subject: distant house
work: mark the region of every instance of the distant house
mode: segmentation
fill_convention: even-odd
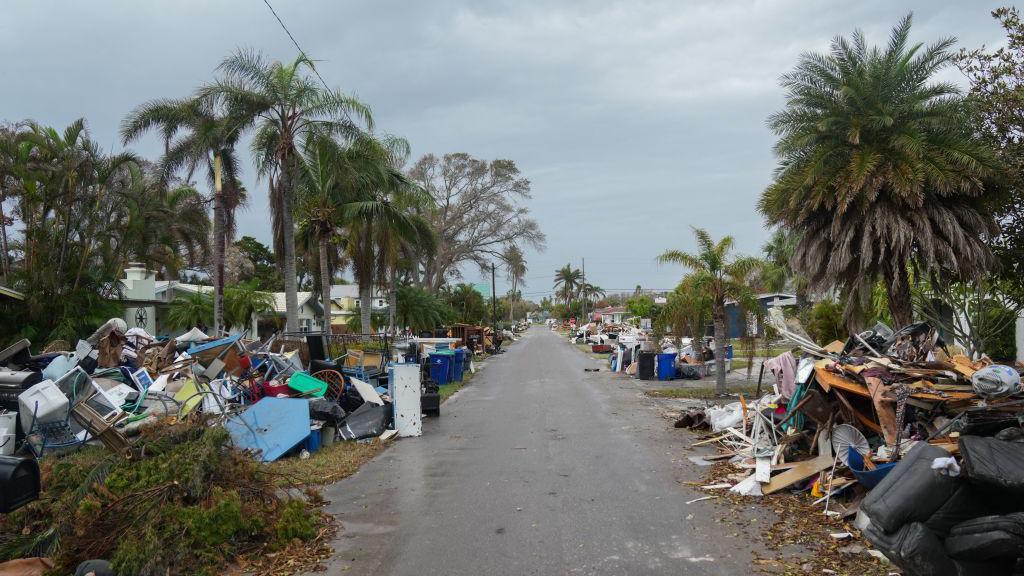
[[[177,336],[190,328],[172,328],[168,321],[168,315],[172,304],[176,298],[197,293],[212,295],[212,286],[193,284],[176,281],[156,280],[154,271],[135,265],[126,269],[122,285],[123,302],[125,306],[123,317],[129,328],[139,327],[156,336]],[[264,337],[284,328],[286,308],[284,292],[270,293],[274,298],[274,311],[257,316],[249,328],[251,336]],[[297,292],[299,331],[321,331],[322,307],[312,292]],[[244,327],[233,327],[232,331],[241,331]]]
[[[345,285],[331,285],[331,320],[332,330],[344,330],[340,327],[346,326],[351,318],[359,315],[361,302],[359,285],[351,284]],[[372,313],[380,313],[388,310],[388,297],[386,292],[376,288],[374,292],[370,304]]]
[[[758,324],[755,315],[747,313],[746,317],[741,316],[741,309],[735,301],[727,301],[725,305],[726,309],[726,329],[727,335],[730,339],[745,336],[762,336],[764,327]],[[770,308],[795,306],[797,302],[795,295],[783,293],[767,293],[757,295],[757,299],[764,313]],[[709,328],[709,335],[713,335],[713,329]]]
[[[612,306],[599,309],[594,311],[593,316],[596,320],[599,320],[606,324],[621,324],[627,316],[625,306]]]
[[[9,300],[23,301],[26,297],[20,292],[2,285],[0,285],[0,299]]]

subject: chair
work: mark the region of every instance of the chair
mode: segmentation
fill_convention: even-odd
[[[344,391],[345,383],[344,376],[338,371],[329,369],[325,369],[312,374],[311,376],[327,383],[328,387],[324,397],[326,399],[335,402],[339,400]]]

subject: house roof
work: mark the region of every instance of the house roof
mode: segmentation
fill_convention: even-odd
[[[282,314],[286,312],[286,296],[284,292],[276,292],[272,294],[275,300],[274,305],[275,312]],[[312,298],[313,294],[312,292],[297,292],[298,305],[300,308],[306,304]]]
[[[626,309],[624,306],[610,306],[593,311],[596,314],[606,315],[617,314],[625,313]]]
[[[360,289],[358,285],[354,284],[348,284],[344,285],[331,285],[331,299],[348,298],[358,299],[360,296]],[[386,297],[386,293],[378,287],[375,287],[374,292],[372,297],[378,298],[381,297]]]

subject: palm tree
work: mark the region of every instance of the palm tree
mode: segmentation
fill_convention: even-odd
[[[304,164],[297,183],[298,191],[297,200],[300,223],[298,237],[307,244],[316,246],[316,260],[318,260],[324,331],[329,331],[331,324],[331,286],[338,250],[330,250],[335,240],[342,240],[343,208],[345,203],[353,199],[352,188],[343,180],[348,165],[343,151],[334,140],[328,137],[318,137],[307,140],[304,150]]]
[[[257,289],[254,282],[248,282],[229,288],[225,292],[225,318],[232,327],[237,327],[243,330],[250,325],[254,317],[275,311],[275,300],[272,294]]]
[[[160,99],[147,102],[136,109],[122,122],[121,133],[124,144],[136,139],[151,128],[160,130],[166,144],[161,163],[164,178],[169,178],[180,169],[186,169],[190,176],[200,164],[206,168],[208,180],[214,190],[213,198],[214,214],[212,278],[214,287],[213,306],[213,332],[220,335],[224,322],[224,263],[229,221],[233,225],[233,208],[244,195],[244,191],[238,191],[238,164],[235,147],[249,119],[226,109],[209,96],[184,99]],[[227,216],[225,196],[231,197],[231,216]],[[224,182],[233,190],[225,195]]]
[[[748,283],[750,276],[763,265],[759,259],[748,257],[733,257],[729,255],[735,242],[731,236],[725,236],[716,243],[705,229],[693,228],[699,250],[696,254],[674,250],[667,251],[657,258],[661,263],[678,263],[691,270],[691,282],[694,289],[706,292],[710,297],[715,339],[716,389],[717,394],[726,394],[725,373],[725,352],[728,341],[725,324],[726,318],[725,306],[726,300],[734,300],[744,308],[750,309],[757,304],[752,303],[754,296]]]
[[[275,253],[283,261],[286,303],[286,330],[298,331],[298,312],[294,214],[296,189],[302,164],[302,149],[307,140],[316,135],[351,139],[362,133],[353,115],[368,129],[372,129],[372,119],[369,109],[357,100],[345,95],[338,90],[328,90],[309,74],[316,66],[304,53],[288,64],[268,60],[258,52],[241,50],[225,59],[218,69],[225,77],[200,90],[201,94],[224,100],[230,109],[256,124],[252,148],[258,174],[268,179]]]
[[[507,274],[507,278],[512,284],[511,288],[510,307],[510,321],[514,320],[514,314],[515,302],[518,297],[518,289],[524,284],[523,280],[527,271],[527,265],[523,254],[520,248],[514,244],[510,244],[504,252],[503,257]]]
[[[556,290],[559,297],[562,298],[567,308],[577,293],[583,278],[582,272],[578,269],[572,269],[571,264],[567,264],[556,272],[553,285]]]
[[[423,192],[409,181],[397,168],[408,149],[404,140],[392,138],[378,139],[362,135],[349,146],[347,156],[353,167],[355,199],[345,204],[343,210],[347,233],[346,241],[355,278],[360,288],[361,327],[364,333],[369,332],[371,327],[371,303],[374,287],[385,283],[395,266],[399,247],[403,241],[415,244],[429,251],[434,247],[435,237],[428,220],[406,208],[421,201]]]
[[[606,294],[605,290],[598,286],[585,282],[580,285],[578,292],[580,297],[588,303],[605,296]]]
[[[814,288],[842,287],[850,296],[843,314],[849,327],[856,328],[875,279],[884,279],[893,319],[900,326],[912,321],[910,270],[965,278],[986,271],[993,260],[985,239],[998,231],[992,219],[979,209],[978,197],[984,193],[982,179],[993,172],[994,156],[972,133],[957,86],[934,80],[935,73],[950,63],[953,39],[944,39],[928,46],[908,43],[912,17],[907,16],[893,30],[886,48],[869,47],[862,32],[834,40],[830,54],[803,54],[795,70],[782,78],[787,92],[787,107],[769,117],[769,126],[780,136],[774,150],[780,160],[773,182],[763,193],[758,206],[770,222],[800,233],[792,261],[795,270],[808,278]]]
[[[195,292],[176,297],[171,303],[168,315],[168,322],[173,328],[184,329],[205,325],[213,316],[213,302],[210,296],[201,292]]]

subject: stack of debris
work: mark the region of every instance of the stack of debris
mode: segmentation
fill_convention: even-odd
[[[926,323],[911,324],[895,332],[883,325],[821,348],[791,327],[776,323],[780,333],[796,344],[797,356],[790,351],[764,364],[774,378],[771,392],[749,402],[741,396],[738,402],[691,411],[678,420],[677,426],[711,430],[712,435],[694,445],[717,445],[720,453],[701,456],[702,461],[729,460],[734,471],[704,488],[757,496],[783,491],[808,491],[827,517],[855,520],[870,541],[908,574],[919,576],[945,574],[1010,574],[1018,558],[1024,557],[1024,468],[1024,401],[1018,369],[993,363],[987,358],[971,359],[943,342],[935,328]]]

